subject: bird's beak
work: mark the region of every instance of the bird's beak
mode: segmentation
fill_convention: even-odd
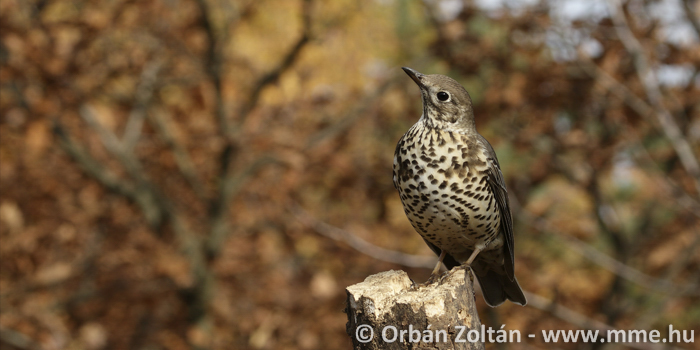
[[[406,73],[419,87],[423,87],[423,84],[421,80],[424,75],[424,74],[421,73],[413,69],[406,67],[402,67],[402,68]]]

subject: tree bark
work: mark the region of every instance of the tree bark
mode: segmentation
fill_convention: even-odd
[[[348,316],[347,331],[352,339],[354,349],[362,350],[377,349],[484,349],[481,334],[481,324],[477,313],[474,296],[472,272],[467,273],[462,269],[450,272],[442,281],[415,290],[411,288],[412,282],[404,271],[387,271],[367,277],[364,282],[347,287],[346,291],[348,296],[346,312]]]

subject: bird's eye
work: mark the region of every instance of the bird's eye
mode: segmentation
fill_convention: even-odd
[[[439,92],[438,91],[437,96],[438,100],[443,101],[447,101],[449,98],[450,97],[448,93],[443,91]]]

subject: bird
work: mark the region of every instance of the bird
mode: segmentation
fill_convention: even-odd
[[[441,264],[445,265],[449,271],[456,267],[471,268],[480,284],[484,299],[489,306],[496,307],[507,300],[525,306],[527,301],[514,274],[514,250],[513,225],[506,185],[495,151],[488,141],[477,132],[471,98],[464,87],[448,76],[436,74],[426,75],[407,67],[401,67],[420,89],[423,107],[422,116],[398,141],[395,151],[393,165],[393,183],[399,193],[404,211],[410,222],[434,253],[439,256],[437,264],[426,284],[439,280]]]

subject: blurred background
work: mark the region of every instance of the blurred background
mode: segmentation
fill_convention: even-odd
[[[492,310],[476,292],[482,323],[537,334],[543,329],[659,329],[664,337],[669,327],[700,332],[700,2],[688,0],[493,0],[339,0],[104,0],[1,0],[0,5],[0,349],[348,349],[344,288],[380,271],[403,268],[417,282],[425,281],[436,259],[406,219],[390,173],[396,141],[422,114],[419,89],[399,68],[406,65],[422,72],[447,74],[462,83],[473,97],[478,129],[495,147],[508,185],[515,221],[515,272],[530,301],[527,308],[508,303]],[[560,349],[698,349],[696,344],[556,344]],[[488,349],[550,349],[541,339],[524,338],[520,344],[487,344]]]

